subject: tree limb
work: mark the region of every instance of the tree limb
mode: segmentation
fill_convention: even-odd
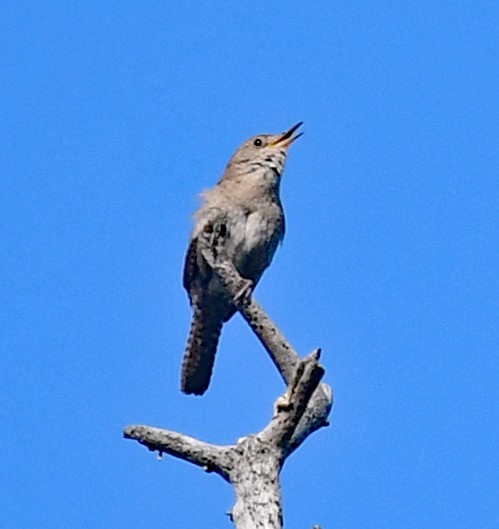
[[[201,467],[208,472],[214,472],[218,474],[228,481],[228,467],[230,464],[230,460],[227,455],[231,448],[230,446],[221,446],[207,443],[186,435],[177,432],[150,426],[135,425],[127,427],[124,431],[124,438],[137,440],[141,444],[145,446],[152,451],[158,451],[160,454],[165,453],[189,462]]]
[[[292,382],[300,358],[296,351],[254,298],[238,298],[238,293],[244,281],[234,266],[227,257],[222,238],[212,237],[208,239],[200,239],[199,246],[201,253],[208,264],[218,275],[224,286],[234,299],[235,305],[263,345],[287,386]],[[328,424],[327,418],[331,410],[334,401],[332,389],[329,385],[322,383],[317,388],[287,448],[288,454],[294,451],[311,433]]]
[[[288,453],[288,447],[290,442],[315,390],[324,374],[324,369],[317,363],[321,352],[317,350],[301,361],[296,370],[295,376],[284,395],[276,401],[276,412],[272,421],[262,434],[262,438],[266,438],[282,448],[284,453]]]
[[[176,432],[148,426],[131,426],[125,429],[123,437],[136,440],[151,450],[167,453],[218,474],[233,485],[236,495],[236,501],[230,516],[238,529],[282,529],[281,493],[279,476],[284,461],[312,432],[328,424],[327,419],[333,403],[332,387],[320,382],[325,370],[319,365],[320,349],[301,359],[288,341],[255,300],[239,295],[247,290],[248,284],[239,274],[226,255],[221,235],[207,229],[206,238],[200,237],[199,248],[208,265],[215,271],[231,296],[237,308],[253,330],[273,361],[287,386],[287,392],[276,401],[275,412],[269,424],[259,433],[241,438],[235,445],[222,446],[210,444]]]

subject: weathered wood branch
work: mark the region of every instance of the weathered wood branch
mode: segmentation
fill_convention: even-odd
[[[254,332],[266,350],[287,385],[292,381],[300,358],[296,351],[254,298],[243,297],[236,298],[244,281],[226,255],[222,237],[217,237],[216,232],[206,237],[205,241],[200,241],[200,248],[203,256],[211,268],[215,270],[224,286],[233,297],[238,310]],[[323,383],[318,387],[295,432],[288,447],[289,453],[295,450],[311,433],[328,424],[327,418],[331,410],[334,399],[332,389],[329,385]]]
[[[123,437],[136,440],[151,450],[177,457],[218,474],[233,485],[237,500],[230,514],[237,529],[282,529],[281,493],[279,475],[285,460],[312,432],[328,424],[327,419],[333,403],[332,389],[326,384],[320,383],[325,371],[319,364],[320,350],[316,350],[303,360],[297,353],[255,300],[237,296],[246,283],[225,256],[222,242],[215,239],[215,233],[200,250],[206,261],[219,276],[225,287],[235,300],[237,308],[253,330],[269,354],[287,386],[286,392],[276,400],[273,416],[268,425],[259,433],[242,438],[234,445],[221,446],[207,443],[173,431],[147,426],[128,426]]]
[[[234,445],[221,446],[207,443],[179,433],[159,428],[147,426],[131,426],[125,429],[123,437],[136,440],[150,450],[168,454],[195,464],[210,472],[215,472],[233,485],[237,499],[230,516],[238,529],[282,529],[281,495],[279,475],[283,464],[290,451],[290,441],[308,404],[324,373],[323,368],[318,365],[319,351],[315,351],[298,365],[297,374],[285,394],[276,400],[274,414],[269,424],[259,433],[242,438]]]
[[[314,392],[324,374],[324,370],[318,363],[320,351],[316,350],[298,364],[295,376],[285,393],[281,398],[276,401],[276,415],[271,423],[262,433],[262,437],[270,439],[283,449],[284,453],[287,454],[289,449],[289,444],[308,405]]]
[[[282,466],[286,458],[290,439],[313,393],[325,371],[317,363],[318,356],[315,352],[304,360],[297,371],[296,383],[290,385],[284,396],[276,401],[274,415],[268,426],[258,434],[242,438],[233,449],[234,464],[229,474],[230,480],[234,486],[236,494],[236,502],[232,512],[232,517],[238,529],[282,529],[281,493],[279,477]]]
[[[161,456],[164,453],[187,461],[201,467],[208,472],[215,472],[222,476],[225,480],[229,481],[229,475],[226,463],[228,462],[227,455],[231,447],[210,444],[180,433],[155,427],[135,425],[127,427],[124,431],[124,438],[137,440],[141,444],[145,446],[152,451],[158,451]]]

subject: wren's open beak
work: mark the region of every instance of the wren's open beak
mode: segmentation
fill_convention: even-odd
[[[280,147],[287,148],[298,138],[303,135],[303,132],[293,136],[293,134],[304,122],[299,122],[291,128],[286,132],[276,137],[277,138],[273,140],[267,145],[274,147]]]

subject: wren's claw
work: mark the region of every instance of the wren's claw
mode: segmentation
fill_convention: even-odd
[[[243,279],[241,287],[237,293],[234,298],[234,303],[241,300],[246,302],[250,300],[254,287],[254,282],[250,279]]]

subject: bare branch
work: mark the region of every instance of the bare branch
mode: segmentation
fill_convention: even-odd
[[[199,238],[199,249],[207,263],[217,274],[234,301],[237,308],[253,330],[269,354],[287,386],[287,392],[277,401],[274,416],[265,429],[256,434],[241,438],[236,445],[224,446],[213,445],[176,432],[147,426],[129,426],[124,433],[125,438],[134,439],[148,448],[180,458],[217,473],[233,485],[236,495],[236,502],[229,516],[238,529],[282,529],[281,492],[279,478],[284,461],[312,432],[328,424],[327,419],[333,403],[333,397],[331,387],[321,382],[325,370],[319,365],[320,350],[318,349],[302,360],[284,336],[256,301],[245,296],[248,288],[248,281],[242,278],[225,254],[223,243],[217,230],[207,230],[207,239]]]
[[[298,425],[292,437],[288,446],[287,455],[288,455],[297,449],[309,435],[321,428],[329,425],[328,418],[333,405],[333,397],[332,388],[327,384],[321,383],[315,392]]]
[[[317,363],[321,351],[317,350],[301,361],[296,370],[296,374],[283,397],[277,400],[276,413],[272,421],[262,434],[262,438],[265,438],[281,447],[286,453],[289,442],[293,435],[307,407],[312,396],[324,374],[324,369]]]
[[[274,444],[264,441],[259,433],[240,439],[231,454],[234,462],[230,472],[230,480],[233,485],[236,496],[236,501],[232,510],[232,517],[237,529],[282,529],[281,493],[279,476],[283,454],[282,449]]]
[[[218,274],[224,285],[233,298],[236,306],[255,333],[262,344],[269,354],[286,384],[292,380],[296,366],[299,361],[299,356],[279,330],[267,316],[261,307],[254,299],[248,300],[248,298],[237,296],[244,281],[234,266],[226,256],[226,251],[220,241],[209,241],[201,240],[200,244],[201,252],[208,265]]]
[[[228,474],[228,466],[230,462],[228,455],[232,447],[210,444],[180,433],[156,427],[137,425],[127,427],[124,431],[124,438],[137,440],[141,444],[145,446],[152,451],[158,451],[160,454],[165,453],[192,463],[203,468],[206,472],[214,472],[222,476],[225,480],[229,481]]]
[[[235,304],[241,314],[250,326],[266,350],[287,385],[292,382],[296,369],[300,361],[300,357],[292,346],[254,298],[249,299],[235,299]],[[311,433],[324,426],[328,425],[327,419],[333,404],[333,394],[332,389],[329,385],[322,383],[316,390],[291,440],[287,450],[288,454],[294,451]],[[240,290],[240,286],[244,281],[226,255],[222,240],[210,240],[201,245],[201,252],[208,265],[215,270],[228,292],[235,298]]]

